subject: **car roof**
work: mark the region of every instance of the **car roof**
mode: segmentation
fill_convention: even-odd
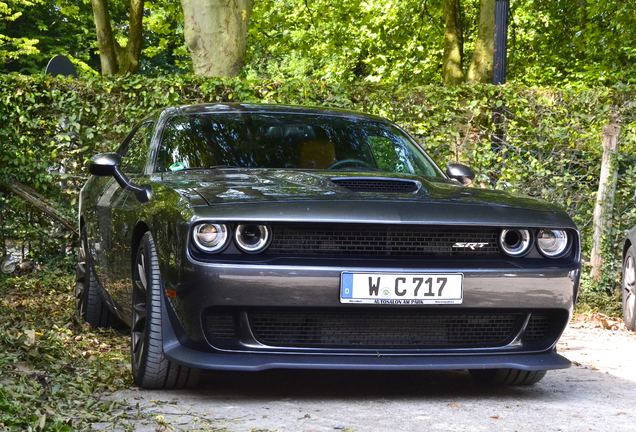
[[[171,114],[197,114],[212,113],[235,112],[260,113],[278,113],[301,114],[307,114],[366,119],[384,122],[390,122],[386,119],[381,117],[344,109],[320,107],[300,106],[272,104],[230,103],[208,103],[204,104],[197,104],[176,106],[167,108],[166,113],[171,112]]]

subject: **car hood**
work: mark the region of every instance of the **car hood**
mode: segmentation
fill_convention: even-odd
[[[542,201],[501,191],[462,186],[453,181],[442,179],[433,180],[421,177],[402,174],[391,175],[390,179],[414,181],[417,186],[417,191],[408,193],[382,192],[356,192],[335,183],[332,179],[344,178],[351,179],[387,179],[386,175],[374,173],[319,171],[312,172],[292,170],[254,169],[217,169],[192,172],[171,173],[164,176],[163,183],[177,190],[181,193],[190,195],[193,205],[202,206],[242,202],[327,201],[405,201],[425,204],[438,203],[459,203],[467,205],[481,205],[520,208],[541,211],[558,211],[558,207]]]
[[[545,202],[504,192],[472,187],[465,187],[446,179],[431,180],[426,178],[408,175],[391,175],[391,179],[415,181],[419,189],[413,193],[371,192],[356,192],[334,183],[333,178],[376,179],[386,177],[376,173],[258,169],[213,169],[165,174],[156,180],[161,183],[161,188],[171,188],[187,201],[191,222],[200,219],[234,222],[238,221],[285,222],[409,224],[433,224],[490,226],[576,228],[569,216],[559,208]]]

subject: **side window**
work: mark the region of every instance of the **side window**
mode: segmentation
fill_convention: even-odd
[[[121,168],[124,173],[135,174],[143,174],[145,169],[148,158],[153,128],[153,123],[146,123],[140,126],[128,143],[122,155],[122,163]]]

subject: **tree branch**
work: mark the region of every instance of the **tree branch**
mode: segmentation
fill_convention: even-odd
[[[31,188],[17,181],[14,180],[10,183],[0,182],[0,187],[9,191],[18,196],[27,203],[61,224],[76,235],[78,235],[77,225],[69,218],[54,207],[47,198],[44,197]]]

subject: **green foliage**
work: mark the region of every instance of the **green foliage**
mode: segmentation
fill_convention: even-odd
[[[48,61],[55,54],[63,54],[69,56],[78,69],[79,73],[85,76],[94,75],[99,68],[99,59],[92,10],[89,0],[0,0],[0,72],[42,73]],[[149,0],[145,2],[144,33],[144,44],[140,71],[145,74],[174,73],[187,71],[191,69],[189,54],[183,36],[183,18],[179,0]],[[128,2],[124,0],[110,0],[109,9],[114,26],[113,30],[117,39],[125,45],[127,36]]]
[[[140,72],[147,75],[157,75],[169,73],[175,73],[192,72],[192,67],[189,51],[185,43],[184,34],[183,13],[179,0],[147,0],[144,5],[147,11],[144,21],[145,30],[144,37],[144,42],[141,59]]]
[[[581,282],[580,294],[576,308],[576,312],[580,314],[600,313],[612,317],[622,317],[622,312],[621,294],[619,289],[608,291],[603,289],[599,289],[599,284],[593,281],[588,275],[588,273],[584,273]]]
[[[293,77],[309,77],[335,82],[369,81],[390,84],[418,84],[441,83],[441,71],[444,36],[444,23],[441,1],[348,0],[334,3],[327,0],[263,0],[255,3],[250,24],[247,61],[243,74],[281,80]],[[599,85],[636,82],[636,2],[615,0],[511,0],[511,19],[509,35],[509,81],[533,85],[553,85],[557,83]],[[476,37],[479,8],[479,0],[462,0],[461,24],[464,30],[464,58],[469,61]],[[464,71],[469,66],[465,60]]]
[[[601,85],[617,83],[636,83],[636,2],[630,1],[594,0],[511,0],[512,17],[509,46],[510,52],[510,77],[518,82],[547,85],[558,83]]]
[[[348,0],[337,2],[325,0],[262,0],[254,2],[250,21],[246,60],[241,77],[279,81],[290,79],[317,79],[333,83],[376,82],[393,85],[442,83],[441,68],[444,39],[444,23],[441,0],[420,1],[416,0]],[[636,2],[619,0],[511,0],[511,17],[509,33],[509,81],[529,85],[613,85],[619,83],[636,84]],[[87,0],[1,0],[0,5],[0,71],[41,72],[51,56],[60,53],[71,56],[83,74],[89,75],[99,68],[94,24],[90,4]],[[147,75],[189,73],[193,70],[183,33],[183,14],[179,0],[146,0],[144,16],[144,39],[140,73]],[[476,35],[480,0],[461,0],[461,24],[464,30],[464,58],[469,61]],[[126,45],[128,0],[110,0],[109,7],[116,39]]]
[[[4,32],[5,27],[19,19],[23,14],[23,9],[31,9],[36,5],[40,3],[38,0],[33,1],[23,0],[21,1],[11,0],[0,1],[0,64],[17,58],[34,54],[38,52],[37,46],[38,39],[21,36],[13,36]]]
[[[247,74],[263,75],[279,80],[289,77],[305,76],[341,82],[351,82],[355,80],[390,82],[410,81],[427,82],[437,79],[441,63],[443,24],[441,12],[441,1],[423,3],[419,1],[366,1],[352,0],[335,3],[327,0],[291,0],[265,0],[254,4],[249,32]]]
[[[0,1],[0,43],[0,58],[0,72],[17,71],[24,73],[32,73],[43,72],[48,60],[56,54],[66,54],[77,65],[79,70],[85,73],[92,70],[89,64],[95,67],[97,59],[93,52],[96,45],[90,4],[82,0],[6,0],[13,13],[12,20],[2,20],[4,3]]]
[[[124,388],[130,385],[126,364],[128,356],[126,340],[111,331],[92,331],[86,326],[81,327],[73,322],[74,305],[72,279],[68,272],[45,270],[36,276],[8,277],[0,276],[0,430],[36,430],[55,431],[88,430],[90,423],[110,418],[114,404],[101,398],[104,392]]]

